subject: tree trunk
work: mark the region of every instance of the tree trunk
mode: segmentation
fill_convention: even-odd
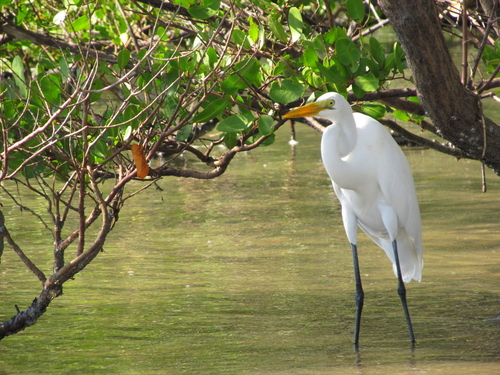
[[[440,25],[437,8],[434,0],[380,0],[379,5],[390,21],[400,42],[413,75],[414,83],[417,89],[419,98],[423,106],[444,139],[449,141],[475,159],[483,161],[500,175],[500,127],[491,120],[483,116],[479,97],[462,84],[459,72],[455,66],[445,41]]]

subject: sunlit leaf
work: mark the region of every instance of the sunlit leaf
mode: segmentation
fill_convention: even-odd
[[[173,0],[172,2],[177,5],[183,6],[184,7],[188,7],[196,3],[196,0]]]
[[[386,111],[386,106],[380,103],[373,102],[369,103],[362,103],[361,106],[362,112],[373,118],[378,119],[382,118],[385,115]]]
[[[53,17],[53,22],[55,25],[59,25],[63,23],[65,20],[67,13],[67,11],[65,10],[63,10],[59,12]]]
[[[302,17],[300,11],[295,7],[291,7],[289,10],[288,17],[288,21],[290,29],[291,37],[291,42],[294,43],[301,38],[302,35],[303,25]]]
[[[90,23],[88,18],[86,14],[84,14],[72,22],[72,27],[73,31],[77,32],[83,30],[88,30],[90,27]]]
[[[248,34],[253,44],[255,44],[258,42],[259,38],[259,27],[254,21],[252,17],[249,17],[249,27]]]
[[[404,111],[400,110],[394,110],[393,114],[395,118],[396,118],[403,121],[408,121],[412,118]]]
[[[372,91],[376,91],[379,87],[379,81],[372,73],[368,73],[361,76],[356,77],[355,82],[356,85],[363,90],[367,92]]]
[[[121,43],[120,44],[124,46],[128,43],[129,39],[129,34],[126,32],[119,34],[119,39]]]

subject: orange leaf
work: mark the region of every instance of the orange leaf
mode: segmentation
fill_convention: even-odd
[[[142,146],[136,144],[132,144],[131,149],[136,167],[137,169],[137,177],[142,179],[146,177],[149,173],[149,169],[150,169],[143,152],[142,150]]]

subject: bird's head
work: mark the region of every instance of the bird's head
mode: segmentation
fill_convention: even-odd
[[[332,92],[321,95],[316,101],[300,107],[292,109],[291,111],[282,116],[285,118],[295,118],[310,117],[314,116],[326,119],[334,122],[339,119],[344,117],[348,113],[352,113],[351,107],[345,98],[341,95],[335,92]]]

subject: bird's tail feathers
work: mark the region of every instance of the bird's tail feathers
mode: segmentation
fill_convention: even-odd
[[[405,234],[398,236],[397,241],[400,264],[403,281],[407,283],[411,281],[412,279],[421,282],[423,263],[422,259],[417,250],[414,240],[403,231],[399,231]],[[397,277],[397,269],[393,257],[391,257],[393,264],[393,271]]]

